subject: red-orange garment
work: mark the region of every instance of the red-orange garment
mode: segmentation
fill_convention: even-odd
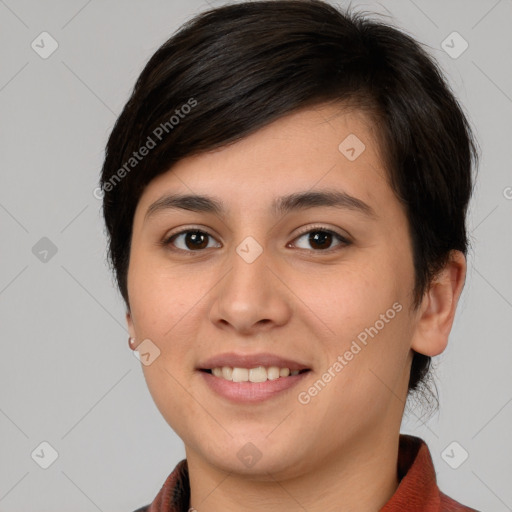
[[[399,482],[399,486],[389,501],[381,508],[380,512],[479,512],[474,509],[461,504],[442,493],[437,486],[435,468],[427,445],[422,439],[410,435],[400,434],[397,470]],[[190,492],[187,461],[184,459],[178,463],[174,470],[167,478],[158,494],[152,503],[135,511],[136,512],[189,512]]]

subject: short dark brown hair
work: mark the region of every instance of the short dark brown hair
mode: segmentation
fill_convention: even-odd
[[[377,129],[390,184],[407,213],[415,268],[414,308],[418,307],[434,276],[446,265],[451,249],[467,254],[466,213],[473,187],[472,167],[479,158],[468,121],[434,59],[411,37],[390,25],[372,20],[362,14],[341,9],[319,0],[273,0],[237,3],[203,12],[185,24],[155,52],[144,68],[108,140],[100,184],[103,194],[103,209],[109,240],[109,259],[128,310],[127,276],[134,212],[144,189],[153,178],[167,171],[182,158],[231,144],[287,114],[328,102],[353,105],[370,113]],[[426,378],[430,365],[430,357],[414,353],[408,390],[415,390]],[[131,160],[140,148],[149,145],[150,138],[155,144],[143,159]]]

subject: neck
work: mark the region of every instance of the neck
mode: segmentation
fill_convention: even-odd
[[[373,512],[382,508],[395,492],[398,486],[397,467],[399,432],[385,435],[372,435],[352,443],[341,451],[334,452],[298,474],[291,476],[265,471],[252,475],[243,475],[223,471],[208,463],[196,453],[187,449],[187,457],[191,490],[191,506],[199,512],[237,512],[242,509],[248,512],[279,512],[283,510],[317,512],[344,511]]]

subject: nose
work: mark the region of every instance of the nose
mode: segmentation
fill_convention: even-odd
[[[219,284],[212,290],[214,297],[210,313],[210,320],[222,329],[231,329],[240,334],[249,334],[261,331],[267,331],[275,327],[284,325],[291,317],[290,293],[279,277],[279,272],[276,265],[272,264],[271,257],[265,249],[252,262],[243,251],[247,246],[240,245],[238,253],[234,248],[229,260],[229,269]]]

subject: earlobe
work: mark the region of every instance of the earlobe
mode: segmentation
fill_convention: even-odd
[[[450,260],[434,279],[424,297],[420,307],[415,330],[412,340],[411,347],[415,351],[428,356],[437,356],[445,350],[453,323],[459,298],[464,285],[466,274],[466,259],[462,252],[454,250],[450,252]]]
[[[128,310],[126,313],[126,319],[127,325],[129,332],[129,334],[131,338],[135,338],[135,332],[132,317],[130,312]]]

